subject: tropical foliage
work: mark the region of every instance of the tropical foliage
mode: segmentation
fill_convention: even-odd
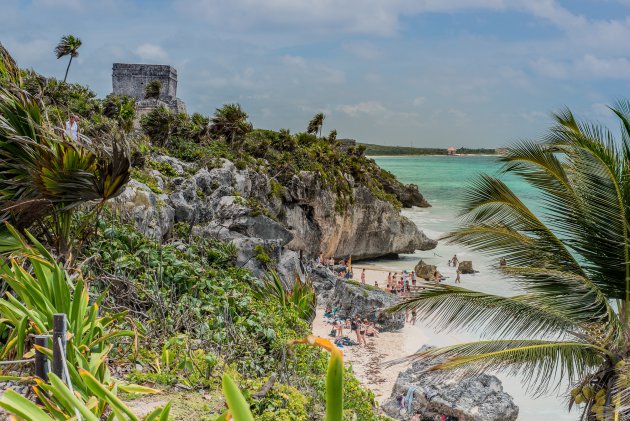
[[[583,404],[583,419],[624,419],[630,415],[630,245],[630,179],[630,103],[623,101],[610,108],[620,122],[621,136],[618,140],[605,126],[577,121],[568,109],[554,115],[556,122],[542,142],[523,141],[511,147],[507,156],[502,158],[504,173],[515,175],[538,190],[540,211],[535,212],[498,178],[485,175],[474,181],[465,198],[462,227],[445,237],[450,241],[499,257],[505,257],[510,265],[501,267],[504,274],[511,277],[522,293],[510,298],[477,292],[454,286],[424,285],[425,289],[396,308],[417,310],[419,315],[446,329],[464,328],[483,329],[484,333],[498,338],[436,349],[414,356],[418,358],[441,356],[448,358],[434,369],[461,369],[468,372],[497,369],[520,374],[535,392],[542,393],[557,385],[561,379],[568,381],[573,389],[569,397],[570,405]]]
[[[214,114],[210,120],[210,133],[216,137],[222,138],[238,150],[245,135],[253,129],[252,125],[248,120],[248,114],[242,110],[240,104],[230,103],[216,109]]]
[[[78,50],[81,46],[82,42],[79,38],[72,35],[67,35],[62,37],[55,49],[55,54],[58,60],[59,59],[66,56],[70,56],[70,58],[65,73],[63,81],[65,83],[67,78],[68,72],[73,58],[78,57],[79,53]]]
[[[158,80],[151,80],[145,87],[145,99],[155,99],[155,100],[159,99],[159,98],[161,94],[162,85],[160,81]]]
[[[67,342],[66,358],[68,372],[74,392],[69,393],[60,380],[51,374],[51,386],[37,379],[33,389],[48,412],[55,419],[67,419],[77,411],[89,419],[97,419],[109,408],[116,414],[126,411],[116,396],[117,389],[137,393],[158,393],[157,390],[119,383],[112,378],[106,361],[117,338],[129,337],[128,348],[137,348],[137,336],[132,330],[122,330],[118,327],[125,321],[126,312],[100,315],[99,310],[103,295],[90,303],[87,286],[79,271],[72,278],[39,241],[27,232],[29,242],[10,226],[10,231],[19,247],[9,262],[0,266],[0,278],[11,288],[4,298],[0,299],[0,311],[3,317],[0,321],[0,338],[4,339],[0,348],[0,358],[5,359],[32,355],[30,335],[44,335],[53,332],[53,314],[65,314],[67,318],[69,338]],[[25,400],[9,393],[0,400],[0,406],[19,414],[39,413],[34,405],[29,409]],[[52,347],[37,349],[52,358]],[[39,420],[48,418],[28,417],[21,415],[27,419]]]
[[[275,270],[270,270],[267,274],[263,283],[257,289],[256,294],[259,298],[264,299],[264,297],[274,297],[282,307],[292,307],[297,311],[301,318],[310,323],[314,320],[317,301],[317,295],[310,279],[303,280],[296,274],[293,285],[290,289],[286,287],[278,274]]]
[[[10,55],[0,46],[2,61],[0,68],[0,192],[0,220],[9,220],[21,229],[37,223],[52,242],[58,253],[70,257],[72,253],[71,227],[78,207],[91,201],[94,205],[81,220],[72,237],[80,238],[94,215],[98,213],[105,202],[119,194],[129,179],[129,160],[126,154],[115,141],[110,150],[102,148],[91,150],[88,146],[69,141],[62,135],[61,130],[50,123],[43,103],[24,89],[21,75]]]

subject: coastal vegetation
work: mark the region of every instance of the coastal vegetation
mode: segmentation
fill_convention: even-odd
[[[492,295],[455,286],[426,283],[418,293],[393,309],[417,310],[418,315],[441,329],[469,329],[482,332],[490,339],[439,348],[416,354],[413,358],[428,359],[438,356],[447,359],[431,369],[469,373],[497,370],[520,376],[535,395],[555,390],[565,381],[570,387],[563,394],[570,407],[579,406],[584,420],[618,420],[630,417],[630,237],[629,233],[630,183],[628,179],[630,164],[630,102],[623,101],[610,108],[620,123],[621,137],[617,138],[605,126],[578,121],[568,109],[554,115],[556,123],[541,142],[525,141],[512,145],[506,156],[501,157],[503,173],[517,176],[537,190],[539,211],[535,212],[498,177],[484,175],[475,180],[465,195],[461,227],[444,238],[449,241],[507,260],[508,265],[498,267],[522,292],[510,297]]]
[[[236,264],[237,249],[232,243],[195,236],[188,226],[177,225],[168,238],[149,238],[109,206],[110,200],[121,193],[131,176],[151,178],[151,171],[175,175],[171,164],[153,159],[156,153],[176,156],[195,165],[212,167],[222,158],[229,158],[244,168],[273,175],[272,195],[281,201],[286,183],[302,170],[316,171],[323,184],[343,180],[340,192],[348,188],[347,173],[354,173],[357,181],[385,195],[382,184],[370,175],[376,165],[356,151],[348,153],[334,141],[311,134],[254,130],[240,106],[232,104],[218,109],[213,118],[173,113],[160,106],[141,118],[139,130],[134,128],[133,100],[122,96],[99,99],[87,88],[57,81],[18,68],[7,51],[0,47],[0,140],[2,147],[0,182],[5,193],[0,204],[5,229],[0,246],[3,257],[0,267],[3,318],[0,322],[0,354],[6,361],[32,357],[35,349],[30,335],[50,333],[52,313],[65,313],[69,328],[67,363],[73,387],[51,374],[49,384],[15,371],[1,372],[28,385],[42,400],[38,406],[11,391],[1,395],[0,406],[28,420],[65,419],[80,414],[84,420],[105,417],[136,419],[131,403],[138,394],[169,393],[174,390],[204,391],[208,402],[191,408],[196,399],[174,400],[149,413],[144,419],[167,419],[169,413],[195,413],[199,419],[214,419],[226,411],[222,380],[227,373],[249,401],[250,412],[259,420],[293,420],[322,419],[328,409],[335,419],[379,420],[373,394],[334,358],[316,348],[294,345],[308,336],[316,297],[309,280],[288,288],[271,271],[269,280],[255,278],[252,273]],[[80,116],[84,137],[73,143],[63,134],[62,123],[70,112]],[[337,376],[344,375],[343,386],[337,383],[334,395],[343,395],[343,406],[327,397],[327,366],[334,365]],[[277,379],[271,391],[252,398],[273,376]],[[264,249],[259,253],[272,270],[275,263]],[[50,357],[53,346],[38,349]]]
[[[449,155],[447,148],[422,148],[384,145],[366,144],[359,144],[365,147],[365,154],[369,156],[394,156],[417,155]],[[461,147],[456,150],[455,154],[470,155],[493,155],[497,154],[496,149],[484,148],[471,148]]]

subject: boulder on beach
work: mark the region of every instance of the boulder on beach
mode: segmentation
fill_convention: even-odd
[[[343,279],[337,279],[335,285],[328,302],[332,308],[336,308],[338,317],[343,318],[350,318],[358,315],[363,318],[367,318],[371,320],[375,320],[380,331],[395,331],[403,328],[405,323],[405,312],[400,312],[391,314],[384,310],[400,302],[400,297],[370,285],[363,285],[355,281],[347,281]]]
[[[477,272],[473,269],[473,265],[472,261],[463,261],[461,262],[460,262],[458,267],[461,273],[464,274],[473,274]]]
[[[422,260],[420,260],[414,269],[417,276],[426,280],[432,280],[435,272],[437,268],[435,265],[431,265],[427,264]]]
[[[517,419],[519,410],[518,406],[514,404],[513,398],[503,390],[501,381],[495,376],[484,374],[458,378],[454,376],[441,376],[434,372],[428,372],[429,368],[445,359],[443,358],[434,358],[430,360],[416,360],[411,367],[399,374],[390,397],[382,406],[385,413],[396,420],[408,421],[416,413],[420,413],[423,419],[440,419],[435,417],[444,415],[457,417],[458,421],[512,421]],[[431,346],[423,346],[420,351],[429,350]],[[401,397],[406,401],[401,406]],[[406,398],[411,398],[411,406]]]

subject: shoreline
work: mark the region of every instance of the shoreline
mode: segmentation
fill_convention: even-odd
[[[496,157],[503,156],[500,154],[457,154],[453,155],[439,154],[402,154],[398,155],[364,155],[368,158],[385,158],[408,157],[467,157],[471,156],[488,157]]]

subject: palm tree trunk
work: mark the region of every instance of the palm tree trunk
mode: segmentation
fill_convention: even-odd
[[[67,78],[68,73],[73,57],[74,56],[70,55],[70,59],[66,70],[63,82],[65,83]]]

